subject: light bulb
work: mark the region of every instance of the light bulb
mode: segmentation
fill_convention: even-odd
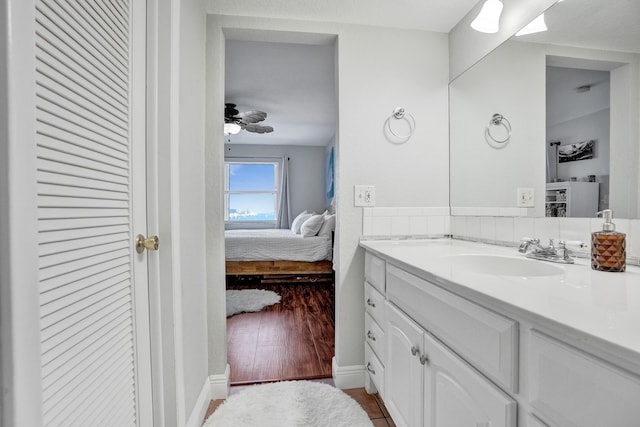
[[[471,24],[471,26],[474,30],[485,33],[496,33],[499,29],[499,20],[503,7],[503,3],[499,0],[486,0],[480,12]]]

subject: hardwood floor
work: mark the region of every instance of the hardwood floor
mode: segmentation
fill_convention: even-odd
[[[334,305],[333,283],[262,283],[259,277],[249,277],[244,279],[232,278],[227,282],[227,289],[263,289],[275,291],[282,297],[280,303],[264,308],[261,312],[236,314],[227,319],[227,348],[228,360],[231,370],[231,381],[233,385],[283,380],[323,378],[331,377],[331,363],[334,352],[334,338],[335,330],[333,316]]]

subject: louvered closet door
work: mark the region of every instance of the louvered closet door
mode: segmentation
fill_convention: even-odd
[[[146,254],[137,255],[133,246],[134,234],[146,232],[144,151],[145,5],[143,0],[36,0],[36,118],[39,248],[39,277],[41,317],[42,405],[44,426],[127,426],[150,425],[150,375]]]

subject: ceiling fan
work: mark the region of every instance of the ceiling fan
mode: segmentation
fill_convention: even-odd
[[[224,133],[228,135],[231,134],[236,134],[243,130],[249,132],[261,134],[273,132],[273,127],[259,123],[266,119],[268,113],[257,110],[251,110],[244,112],[239,112],[236,108],[236,104],[230,103],[225,103],[225,108],[224,117],[225,121],[224,128]]]

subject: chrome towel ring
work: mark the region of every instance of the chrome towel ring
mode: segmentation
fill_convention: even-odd
[[[493,143],[488,140],[486,141],[495,148],[500,148],[504,146],[503,144],[507,143],[510,139],[512,132],[511,124],[508,119],[501,114],[495,113],[497,114],[493,114],[489,122],[487,123],[485,131],[485,138],[489,138]],[[503,139],[499,139],[494,136],[491,131],[492,126],[502,126],[506,130],[507,134]],[[494,144],[498,144],[497,146]]]
[[[385,129],[387,129],[392,136],[398,139],[397,143],[403,143],[409,140],[413,134],[416,124],[415,118],[402,107],[396,107],[393,111],[392,115],[387,118],[385,122]],[[392,127],[392,120],[405,120],[409,127],[409,133],[405,135],[399,134],[394,131]]]

